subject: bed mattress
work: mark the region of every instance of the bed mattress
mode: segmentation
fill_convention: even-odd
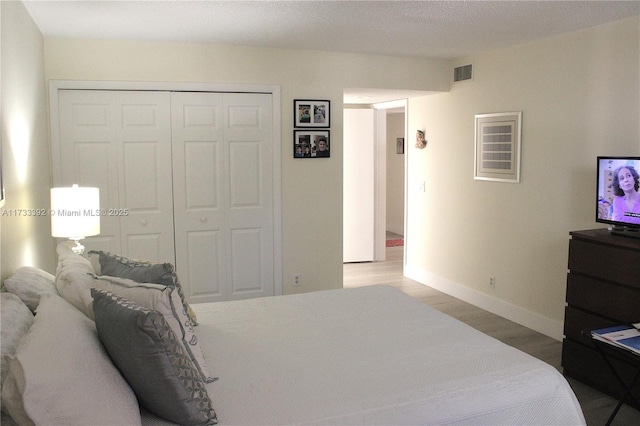
[[[247,300],[192,305],[200,320],[196,331],[209,368],[218,381],[206,385],[221,424],[341,424],[480,424],[557,425],[586,424],[580,406],[564,377],[553,367],[516,349],[502,343],[388,286],[373,286],[354,289],[336,290]],[[146,415],[145,424],[154,423]]]

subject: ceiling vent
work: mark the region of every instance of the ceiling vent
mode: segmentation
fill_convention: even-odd
[[[471,80],[472,78],[472,66],[470,63],[469,65],[465,65],[457,67],[454,68],[454,82],[464,81],[467,80]]]

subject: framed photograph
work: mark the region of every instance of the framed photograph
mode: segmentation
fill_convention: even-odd
[[[330,145],[329,130],[294,130],[293,146],[294,158],[326,158],[330,157]]]
[[[397,138],[397,142],[396,151],[397,154],[404,154],[404,138]]]
[[[309,127],[330,128],[330,100],[298,100],[298,99],[294,101],[294,127]]]
[[[474,179],[479,180],[519,183],[520,179],[521,126],[522,112],[509,112],[505,113],[480,114],[475,116],[475,154]]]

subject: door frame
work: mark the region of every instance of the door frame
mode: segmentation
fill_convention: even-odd
[[[273,235],[274,247],[274,295],[282,295],[282,203],[281,184],[282,180],[281,155],[282,138],[281,127],[281,85],[230,84],[214,83],[154,82],[100,81],[50,80],[49,85],[49,98],[52,174],[54,187],[63,181],[61,175],[55,172],[61,170],[60,148],[61,144],[59,127],[58,94],[59,90],[94,90],[177,91],[210,92],[261,93],[271,94],[272,98],[273,160],[273,221],[274,231]]]

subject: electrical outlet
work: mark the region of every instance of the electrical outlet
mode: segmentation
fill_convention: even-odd
[[[293,285],[294,287],[298,287],[301,286],[301,274],[295,274],[294,277],[293,281]]]
[[[489,284],[490,288],[495,289],[496,280],[495,277],[490,277],[489,282]]]

